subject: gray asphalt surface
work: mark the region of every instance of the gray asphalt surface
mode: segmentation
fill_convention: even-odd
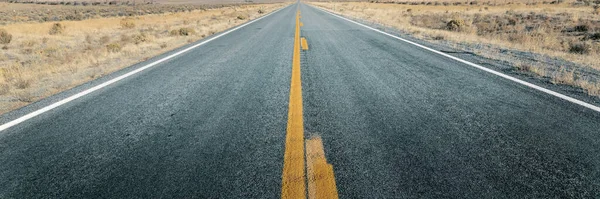
[[[600,198],[600,115],[594,112],[481,71],[351,23],[305,5],[301,6],[304,26],[300,34],[307,38],[310,49],[304,53],[302,67],[305,123],[308,134],[314,133],[322,135],[328,160],[334,167],[340,198],[552,198],[557,197]]]
[[[302,52],[302,75],[306,136],[319,135],[323,138],[327,161],[333,165],[339,196],[344,198],[600,198],[600,114],[459,63],[348,22],[302,4],[302,36],[307,38],[310,50]],[[34,118],[0,133],[0,198],[276,198],[280,196],[296,6],[294,5],[173,59]]]
[[[294,33],[295,7],[291,6],[275,14],[240,29],[185,54],[58,108],[1,133],[0,138],[0,198],[160,198],[235,198],[278,197],[280,193],[284,142]]]

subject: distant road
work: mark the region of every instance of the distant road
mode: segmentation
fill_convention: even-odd
[[[600,113],[481,70],[334,16],[305,4],[289,6],[275,13],[106,86],[11,126],[0,132],[0,198],[280,198],[282,193],[282,177],[289,132],[288,117],[302,117],[307,154],[312,154],[314,137],[320,138],[327,163],[333,167],[335,193],[343,198],[600,198]],[[297,85],[291,84],[297,8],[301,14],[301,34],[309,48],[301,51],[301,115],[292,115],[290,89]],[[11,121],[61,99],[50,99],[3,116],[0,121]],[[175,51],[132,67],[131,72],[170,55]],[[106,78],[83,86],[90,88],[111,79]],[[309,178],[307,192],[311,195]]]

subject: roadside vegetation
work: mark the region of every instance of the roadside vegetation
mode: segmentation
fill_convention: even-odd
[[[133,6],[130,1],[104,1],[100,2],[96,1],[92,2],[80,1],[44,1],[38,0],[36,1],[24,1],[12,3],[0,2],[0,25],[4,25],[16,23],[33,22],[77,21],[89,19],[115,17],[138,16],[145,15],[188,12],[199,10],[205,10],[225,7],[226,5],[213,4],[209,5],[198,5],[188,4],[180,5],[158,4],[140,4]]]
[[[512,0],[466,1],[450,0],[428,1],[401,1],[343,2],[311,2],[312,4],[349,17],[361,19],[395,29],[427,41],[451,46],[456,49],[471,52],[484,57],[502,61],[512,65],[515,72],[524,73],[548,79],[550,83],[574,86],[593,96],[600,96],[600,26],[600,1],[588,0]]]
[[[183,12],[174,12],[169,9],[148,14],[118,17],[120,15],[96,15],[78,20],[69,20],[63,17],[56,21],[42,22],[23,14],[15,15],[14,20],[0,20],[6,25],[0,25],[0,114],[20,107],[40,99],[102,76],[186,44],[204,38],[263,15],[283,6],[285,4],[253,4],[251,5],[233,5],[218,8],[187,10]],[[70,10],[64,6],[53,6],[29,4],[27,9],[36,15],[42,13],[51,19],[54,14],[62,16],[63,10]],[[0,12],[8,12],[12,9],[18,9],[22,4],[1,3]],[[37,12],[40,8],[50,12]]]

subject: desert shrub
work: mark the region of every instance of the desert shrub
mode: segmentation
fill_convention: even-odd
[[[108,52],[115,53],[120,52],[122,50],[122,46],[118,43],[111,43],[107,45],[106,44],[106,48]]]
[[[195,30],[191,28],[180,28],[179,30],[179,34],[183,36],[187,36],[190,35],[195,34]]]
[[[85,17],[80,13],[76,13],[78,14],[71,14],[66,16],[65,18],[66,20],[75,21],[79,21],[84,19]]]
[[[126,19],[122,19],[120,22],[121,27],[124,29],[131,29],[135,28],[136,25],[135,24],[132,20]]]
[[[65,32],[66,26],[65,26],[60,23],[54,23],[50,29],[49,32],[50,35],[63,34]]]
[[[588,44],[584,42],[574,42],[569,44],[569,52],[575,54],[587,54],[590,52],[591,48],[592,47]]]
[[[462,19],[456,18],[458,19],[453,19],[446,23],[446,29],[452,31],[463,31],[465,30],[467,26],[466,22]]]
[[[442,35],[437,35],[432,38],[434,40],[443,40],[446,38]]]
[[[170,35],[175,36],[188,36],[194,34],[195,34],[195,30],[191,28],[179,28],[181,29],[177,29],[170,31]]]
[[[162,43],[160,46],[161,49],[167,48],[169,46],[165,43]]]
[[[592,33],[594,34],[589,34],[586,38],[586,39],[595,40],[600,40],[600,33]]]
[[[503,21],[505,26],[508,25],[514,26],[517,25],[518,21],[519,23],[519,19],[514,17],[508,17],[507,19]]]
[[[239,15],[238,14],[237,19],[242,20],[244,20],[248,18],[244,15]]]
[[[265,12],[262,8],[258,10],[258,13],[261,14],[265,13]]]
[[[586,32],[590,29],[589,25],[585,24],[579,24],[581,25],[576,25],[573,29],[574,31],[579,32]]]
[[[179,30],[177,29],[173,30],[172,30],[168,33],[172,36],[179,36]]]
[[[142,33],[140,34],[134,35],[132,38],[134,43],[137,44],[144,43],[142,42],[147,42],[149,39],[146,34]]]
[[[12,40],[12,35],[10,34],[5,30],[4,29],[0,29],[0,44],[9,44]]]

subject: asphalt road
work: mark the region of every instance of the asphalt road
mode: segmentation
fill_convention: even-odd
[[[301,53],[301,60],[305,137],[321,135],[327,160],[333,166],[338,193],[342,198],[600,198],[600,113],[479,70],[338,18],[301,3],[301,35],[307,39],[310,49]],[[294,38],[296,4],[144,71],[0,132],[0,198],[280,198]]]

